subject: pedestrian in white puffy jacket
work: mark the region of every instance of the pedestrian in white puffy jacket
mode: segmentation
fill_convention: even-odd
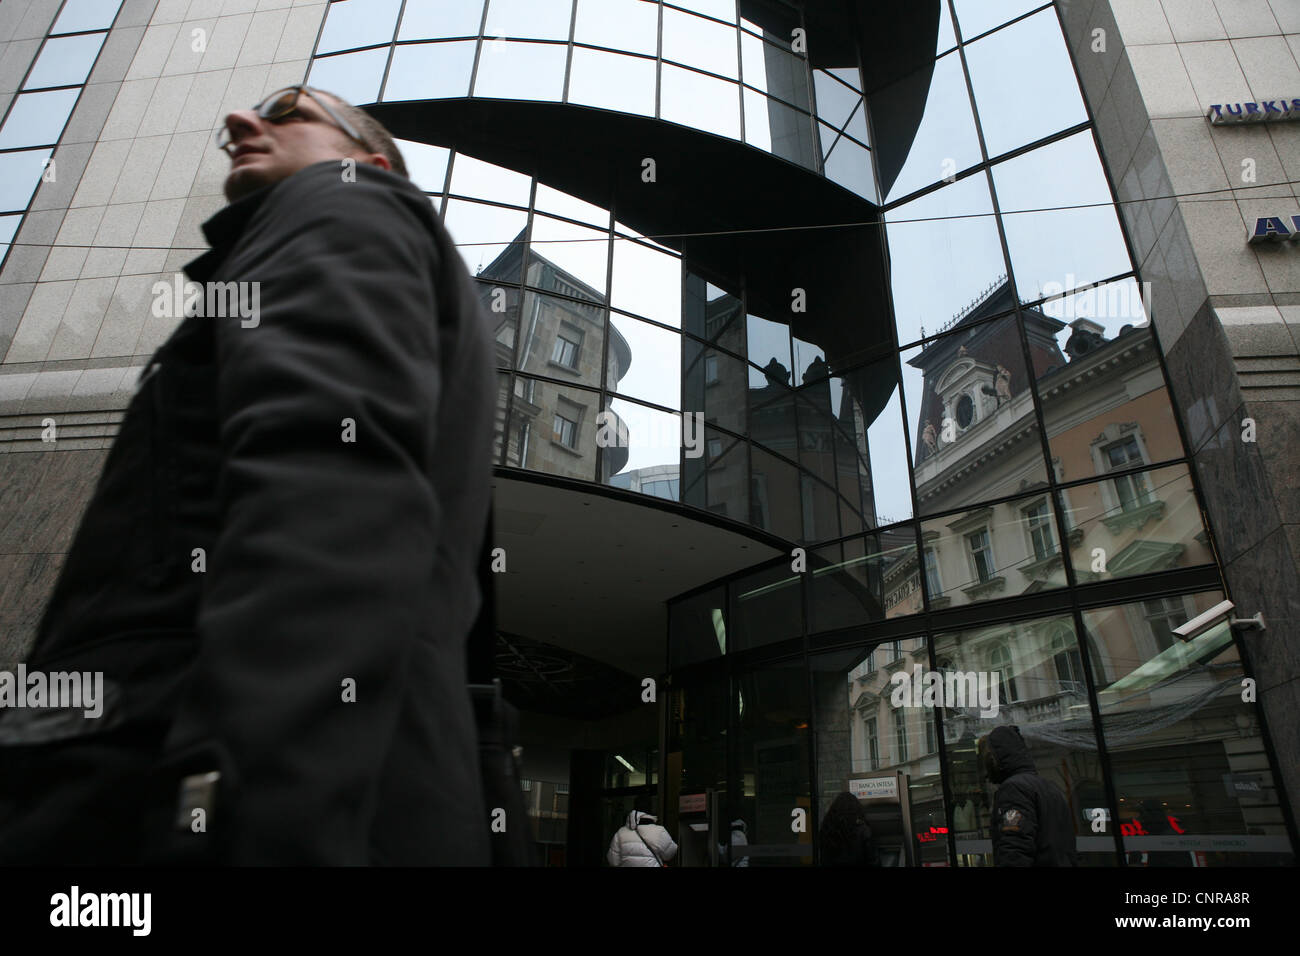
[[[613,867],[661,867],[676,856],[678,848],[666,829],[656,823],[656,818],[648,813],[633,810],[629,815],[626,824],[618,829],[612,838],[607,854],[607,862]]]

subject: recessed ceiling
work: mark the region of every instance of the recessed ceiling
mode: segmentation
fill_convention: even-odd
[[[637,676],[659,675],[666,667],[667,599],[782,553],[769,537],[759,537],[670,510],[640,496],[550,484],[527,476],[498,473],[494,480],[495,545],[506,550],[506,572],[496,575],[498,629],[568,649]]]

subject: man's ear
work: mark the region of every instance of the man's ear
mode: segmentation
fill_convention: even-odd
[[[392,164],[388,158],[380,153],[373,153],[362,157],[362,161],[379,167],[387,171],[392,171]]]

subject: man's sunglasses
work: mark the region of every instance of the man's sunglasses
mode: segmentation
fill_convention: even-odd
[[[350,123],[308,88],[302,85],[294,85],[273,93],[253,108],[261,119],[271,122],[278,122],[288,117],[296,111],[300,95],[305,94],[321,107],[339,128],[369,152],[371,148]],[[225,150],[232,142],[229,126],[224,124],[218,129],[216,140],[219,149]]]

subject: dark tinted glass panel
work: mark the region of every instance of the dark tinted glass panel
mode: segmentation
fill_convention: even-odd
[[[1108,836],[1118,829],[1128,866],[1175,866],[1292,865],[1295,859],[1280,806],[1281,796],[1268,764],[1256,703],[1243,700],[1243,669],[1226,619],[1185,643],[1171,632],[1222,601],[1222,593],[1211,593],[1157,598],[1084,613],[1103,731],[1118,800],[1117,817],[1108,814]]]
[[[872,855],[881,867],[949,864],[942,782],[939,772],[937,730],[932,712],[891,706],[892,674],[928,663],[926,641],[918,637],[876,646],[816,655],[811,660],[817,740],[820,863],[827,866],[863,865],[863,849],[851,820],[862,814],[871,833]]]
[[[1114,840],[1108,835],[1095,835],[1089,810],[1106,806],[1105,791],[1076,633],[1069,615],[936,635],[934,641],[939,683],[914,670],[908,683],[899,687],[899,698],[926,706],[926,692],[942,708],[949,781],[953,795],[952,826],[955,832],[959,865],[984,866],[997,864],[1001,852],[1010,856],[1012,844],[1002,842],[1005,836],[1014,836],[1017,817],[992,817],[1001,777],[987,775],[977,753],[978,740],[1000,725],[1017,727],[1023,745],[1006,751],[1001,774],[1032,765],[1040,778],[1057,791],[1075,834],[1073,847],[1082,865],[1115,866]]]

